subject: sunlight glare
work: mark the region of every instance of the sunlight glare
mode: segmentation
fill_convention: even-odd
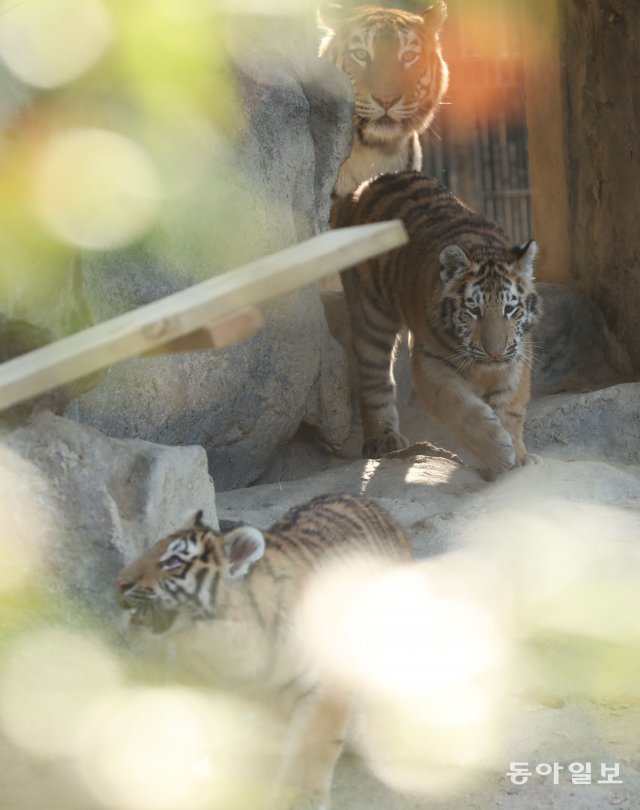
[[[0,56],[15,75],[23,81],[36,87],[50,89],[66,83],[81,75],[95,64],[103,55],[112,40],[112,30],[109,16],[102,0],[31,0],[21,3],[14,0],[5,0],[0,6]]]
[[[454,554],[449,560],[391,569],[388,562],[354,561],[332,567],[315,579],[306,593],[301,612],[301,638],[319,667],[337,682],[357,690],[365,718],[361,746],[377,775],[395,788],[428,792],[458,789],[461,783],[460,767],[477,768],[493,755],[498,737],[497,718],[504,689],[503,671],[508,654],[499,622],[476,592],[466,587],[467,570],[460,576]]]
[[[0,447],[0,521],[2,528],[0,535],[0,593],[13,591],[25,585],[35,573],[38,557],[38,550],[33,542],[36,536],[40,542],[46,537],[51,521],[50,516],[44,516],[40,489],[43,483],[35,467],[5,447]]]
[[[34,207],[45,225],[58,237],[68,242],[90,249],[114,249],[124,246],[143,234],[152,224],[158,207],[160,194],[156,170],[145,152],[134,142],[116,133],[97,129],[71,129],[53,135],[43,146],[35,162],[33,177]]]
[[[80,771],[88,787],[107,806],[121,810],[195,810],[206,807],[210,810],[231,810],[255,805],[255,798],[264,787],[257,772],[256,759],[260,739],[251,728],[249,708],[228,698],[213,697],[182,687],[168,688],[131,688],[114,692],[103,699],[87,717],[76,748],[76,757]]]
[[[73,744],[79,725],[89,708],[99,695],[118,686],[121,680],[119,668],[110,652],[98,640],[58,627],[52,627],[24,636],[12,647],[0,672],[0,718],[4,731],[13,742],[33,753],[45,757],[65,756]]]

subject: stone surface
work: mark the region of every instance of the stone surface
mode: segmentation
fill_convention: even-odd
[[[197,509],[202,509],[211,525],[217,525],[214,487],[207,470],[206,456],[201,447],[165,447],[138,440],[117,440],[108,438],[96,430],[44,411],[15,429],[0,426],[0,502],[3,524],[2,556],[11,555],[12,544],[16,544],[25,557],[23,564],[28,576],[36,573],[46,592],[53,590],[60,596],[74,596],[97,613],[114,618],[116,610],[112,584],[121,566],[136,557],[156,540],[182,525]]]
[[[452,578],[443,585],[448,600],[480,599],[477,608],[494,610],[516,632],[509,658],[514,669],[489,746],[476,772],[461,768],[448,793],[436,789],[438,769],[422,796],[390,784],[363,758],[345,755],[338,764],[332,797],[334,810],[423,810],[456,810],[463,805],[474,810],[506,807],[512,810],[564,809],[598,810],[606,804],[633,807],[640,795],[640,772],[637,761],[640,696],[637,685],[640,630],[633,605],[640,580],[640,465],[637,454],[633,464],[622,465],[619,444],[595,461],[614,423],[628,438],[629,454],[639,447],[633,413],[622,416],[620,402],[638,401],[638,386],[619,386],[585,395],[547,397],[540,401],[553,432],[553,418],[569,425],[576,406],[592,407],[593,422],[575,419],[575,444],[570,460],[553,459],[545,450],[553,441],[542,442],[543,464],[511,471],[490,485],[465,465],[410,448],[399,458],[348,461],[311,477],[262,485],[217,496],[218,515],[224,524],[240,520],[265,528],[293,505],[320,494],[340,492],[360,493],[384,505],[406,528],[427,576],[436,587],[442,572]],[[535,774],[526,785],[514,786],[504,774],[513,762],[558,762],[562,767],[558,785]],[[567,770],[569,762],[592,762],[594,783],[578,792]],[[619,763],[623,784],[599,785],[601,764]],[[431,729],[447,744],[453,729]],[[631,657],[616,665],[615,658],[625,648]],[[588,444],[601,429],[603,444]],[[598,639],[607,639],[597,653],[592,652]]]
[[[206,448],[218,489],[247,485],[261,474],[277,446],[289,440],[303,421],[317,428],[324,441],[338,445],[348,437],[350,428],[350,406],[345,385],[346,367],[342,351],[329,335],[316,289],[309,287],[275,303],[267,309],[265,328],[257,335],[226,350],[175,355],[161,358],[131,360],[111,369],[103,385],[77,400],[69,413],[115,437],[135,437],[166,444],[201,444]]]
[[[307,238],[327,228],[330,191],[341,161],[350,147],[351,105],[347,95],[349,81],[329,63],[314,58],[295,65],[283,57],[245,56],[237,71],[246,120],[234,143],[221,152],[213,150],[202,184],[212,189],[182,199],[180,213],[156,239],[163,248],[158,259],[158,242],[112,254],[84,256],[83,271],[86,295],[94,319],[100,321],[180,289],[192,281],[225,270]],[[343,351],[329,334],[316,286],[299,291],[265,308],[266,327],[260,334],[227,350],[153,359],[136,359],[112,368],[101,386],[78,401],[68,415],[116,437],[135,437],[167,444],[201,444],[206,448],[219,490],[246,485],[259,476],[277,447],[288,440],[303,422],[315,427],[324,443],[339,445],[348,437],[350,416]],[[198,228],[206,232],[207,251],[197,237]]]
[[[493,484],[488,484],[471,468],[459,462],[430,456],[418,447],[402,451],[403,457],[353,461],[307,478],[264,485],[217,494],[218,517],[222,521],[240,520],[265,528],[292,506],[318,495],[343,492],[363,495],[379,501],[408,529],[418,555],[422,557],[452,549],[468,541],[473,542],[469,529],[480,517],[499,512],[506,504],[529,511],[531,503],[565,498],[567,502],[602,503],[628,507],[634,507],[640,494],[640,471],[637,465],[629,469],[620,469],[603,461],[563,461],[545,457],[544,463],[510,471]]]
[[[571,459],[581,458],[604,459],[623,464],[638,464],[640,460],[640,383],[627,383],[585,393],[570,393],[553,395],[533,402],[529,409],[525,432],[527,447],[536,452],[548,453],[556,457]]]
[[[538,395],[566,390],[584,390],[608,385],[631,378],[631,371],[622,352],[608,330],[601,312],[586,293],[578,288],[566,285],[549,283],[538,283],[538,288],[543,300],[544,314],[533,333],[536,357],[533,378],[533,391]]]

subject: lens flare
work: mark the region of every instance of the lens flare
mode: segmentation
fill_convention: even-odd
[[[23,587],[35,575],[39,551],[34,544],[34,537],[41,541],[46,537],[51,521],[43,513],[42,506],[41,489],[44,484],[35,467],[5,447],[0,447],[0,524],[2,528],[0,535],[0,596]]]
[[[523,506],[497,510],[477,520],[473,526],[473,539],[469,538],[468,556],[471,560],[479,554],[494,561],[494,565],[510,572],[509,581],[504,583],[504,590],[511,593],[512,607],[521,623],[537,631],[571,632],[612,641],[638,641],[640,637],[640,619],[633,605],[633,595],[640,583],[640,551],[632,540],[640,535],[640,521],[634,513],[606,505],[571,503],[562,500],[547,498],[537,501],[530,491]],[[510,526],[508,534],[499,527]],[[515,490],[508,494],[512,500]]]
[[[182,23],[202,20],[220,11],[220,4],[219,0],[150,0],[151,7],[158,13],[175,23]]]
[[[159,184],[155,168],[144,151],[132,141],[116,133],[95,129],[71,129],[53,135],[42,147],[35,161],[33,176],[33,196],[34,208],[46,227],[62,240],[89,249],[114,249],[124,246],[142,235],[152,225],[159,203]]]
[[[177,688],[131,688],[112,693],[96,705],[87,719],[75,752],[81,773],[89,789],[106,805],[121,810],[172,810],[205,808],[227,810],[256,806],[256,799],[266,787],[256,759],[260,744],[247,707],[228,698],[212,697],[189,689]]]
[[[96,640],[55,626],[25,636],[12,647],[0,674],[0,718],[5,733],[12,741],[28,751],[44,757],[55,757],[67,754],[74,743],[80,724],[97,697],[119,685],[121,679],[119,668],[109,651]]]
[[[443,590],[442,579],[434,586],[428,566],[413,566],[389,571],[389,566],[371,561],[353,562],[330,569],[313,582],[304,601],[302,617],[303,637],[312,645],[309,653],[320,658],[323,668],[329,668],[335,677],[382,694],[402,695],[434,693],[454,683],[465,682],[502,663],[503,650],[498,632],[489,613],[458,591],[450,598]],[[438,566],[438,577],[447,574]]]
[[[101,0],[30,0],[22,3],[5,0],[0,6],[0,56],[12,72],[23,81],[40,88],[53,88],[75,79],[90,68],[103,56],[113,36],[109,16]]]
[[[497,723],[504,686],[503,671],[507,654],[499,621],[467,584],[467,570],[460,575],[455,564],[447,560],[389,570],[389,563],[356,560],[330,568],[315,579],[307,591],[300,614],[301,639],[323,672],[340,684],[357,691],[365,719],[360,745],[376,774],[396,789],[429,792],[460,788],[463,766],[471,774],[492,757],[498,737]]]

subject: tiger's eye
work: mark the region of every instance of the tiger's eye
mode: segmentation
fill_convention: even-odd
[[[351,51],[352,57],[357,61],[364,62],[368,61],[369,55],[367,51],[363,49],[358,49]]]
[[[174,555],[160,562],[161,567],[166,570],[173,570],[181,566],[183,562],[180,557]]]
[[[414,61],[418,58],[418,53],[415,51],[407,51],[402,54],[401,59],[404,63],[410,63]]]

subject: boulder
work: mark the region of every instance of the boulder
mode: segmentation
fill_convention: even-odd
[[[534,394],[545,394],[568,390],[584,390],[606,386],[630,377],[631,372],[627,358],[607,328],[602,314],[589,295],[579,288],[561,284],[539,283],[537,287],[543,299],[544,311],[543,317],[533,332],[536,360],[533,377]]]
[[[138,440],[115,440],[107,437],[96,430],[44,411],[16,428],[0,427],[0,506],[4,526],[0,551],[6,567],[17,553],[21,570],[46,584],[43,590],[54,596],[78,598],[100,616],[112,616],[116,611],[112,585],[119,569],[164,535],[180,527],[197,509],[202,509],[209,524],[217,527],[214,486],[207,470],[206,453],[199,447],[165,447]]]
[[[624,464],[638,464],[640,457],[640,383],[627,383],[584,393],[556,394],[533,402],[529,409],[525,430],[525,440],[528,448],[533,451],[567,459],[603,459]]]
[[[101,321],[175,291],[189,284],[315,235],[327,228],[330,193],[341,162],[350,149],[352,111],[348,79],[328,63],[315,58],[296,64],[282,57],[253,56],[244,58],[237,71],[245,122],[234,142],[222,147],[216,142],[199,189],[182,200],[180,210],[152,243],[113,253],[86,255],[83,260],[84,291],[94,320]],[[317,288],[313,285],[265,307],[265,330],[251,339],[225,350],[151,359],[136,359],[111,368],[102,385],[73,404],[67,415],[115,437],[135,437],[167,444],[201,444],[206,448],[218,490],[250,484],[262,473],[275,449],[290,438],[303,422],[315,427],[324,443],[337,446],[348,438],[350,419],[346,364],[342,350],[329,334]]]

